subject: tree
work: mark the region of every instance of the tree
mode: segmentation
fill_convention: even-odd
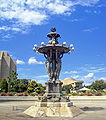
[[[38,86],[36,90],[37,93],[40,94],[45,92],[46,87],[45,87],[41,84],[38,83]]]
[[[8,78],[8,91],[11,92],[18,92],[19,86],[18,87],[19,81],[17,81],[17,78],[18,74],[16,72],[12,71],[12,72]]]
[[[73,89],[72,85],[66,85],[62,87],[62,91],[66,91],[67,94],[70,93],[70,89]]]
[[[27,88],[28,93],[34,93],[39,94],[44,92],[45,91],[45,87],[42,86],[42,84],[40,84],[35,81],[31,81],[28,85],[28,90]]]
[[[0,82],[0,91],[3,92],[8,92],[8,84],[6,79],[2,79]]]
[[[96,80],[96,81],[92,83],[91,88],[91,89],[100,90],[106,89],[106,82],[105,84],[104,80]]]
[[[17,79],[18,74],[16,72],[12,71],[9,76],[8,79],[10,81],[18,80]]]
[[[19,88],[19,92],[23,92],[27,91],[28,85],[28,80],[26,79],[17,79],[18,82],[19,80],[19,85],[18,83]]]
[[[28,85],[28,90],[27,88],[28,92],[28,93],[35,92],[36,88],[38,87],[38,83],[35,81],[31,81]]]

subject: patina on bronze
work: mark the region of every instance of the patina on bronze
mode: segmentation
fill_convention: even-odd
[[[42,99],[45,101],[65,101],[63,100],[67,101],[67,99],[63,99],[63,97],[61,97],[61,87],[62,83],[59,79],[59,77],[61,69],[62,64],[61,59],[63,56],[65,54],[69,52],[70,52],[70,47],[65,47],[65,45],[64,44],[60,45],[57,44],[59,44],[58,39],[61,36],[57,33],[56,32],[56,28],[51,28],[51,32],[48,34],[47,35],[47,36],[49,39],[48,45],[45,45],[43,41],[42,46],[37,48],[36,51],[42,54],[44,54],[44,56],[46,59],[46,69],[48,73],[49,79],[46,83],[46,93],[44,98]]]

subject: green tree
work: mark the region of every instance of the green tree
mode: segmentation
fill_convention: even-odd
[[[66,91],[67,94],[70,93],[70,89],[73,89],[72,85],[66,85],[62,87],[62,91]]]
[[[32,82],[29,82],[27,91],[29,92],[27,93],[35,92],[37,87],[38,87],[38,83],[35,81],[30,81]]]
[[[8,84],[6,79],[2,79],[0,82],[0,91],[3,92],[8,92]]]
[[[18,83],[19,88],[19,92],[23,92],[27,91],[28,85],[28,80],[26,79],[19,79],[16,81],[19,81],[19,85]]]
[[[106,82],[105,84],[104,80],[96,80],[96,81],[92,83],[90,87],[92,88],[90,89],[101,90],[106,89]]]
[[[47,87],[45,87],[41,84],[38,83],[38,87],[36,88],[36,92],[39,94],[44,93],[46,88]]]
[[[28,90],[27,88],[28,93],[32,93],[39,94],[45,91],[45,87],[42,86],[42,84],[40,84],[35,81],[31,81],[28,85]]]
[[[17,81],[17,78],[18,74],[16,72],[12,71],[12,72],[8,78],[8,91],[11,92],[18,92],[19,86],[18,87],[19,81]]]
[[[17,79],[18,74],[16,72],[12,71],[9,76],[8,79],[10,81],[18,80]]]

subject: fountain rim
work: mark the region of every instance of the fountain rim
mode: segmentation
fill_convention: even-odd
[[[53,49],[51,50],[57,50],[57,52],[64,54],[70,52],[70,48],[68,47],[66,47],[62,45],[44,45],[46,46],[42,46],[38,48],[38,52],[44,54],[46,54],[49,50]]]

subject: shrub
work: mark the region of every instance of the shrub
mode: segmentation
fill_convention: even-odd
[[[29,94],[31,95],[29,96],[34,96],[39,95],[35,92],[33,92]]]
[[[77,93],[69,93],[68,96],[77,96]],[[67,96],[67,95],[66,94],[66,96]]]
[[[28,96],[28,94],[24,92],[23,95],[24,96]]]
[[[16,93],[15,96],[28,96],[28,94],[26,93]]]
[[[8,93],[2,92],[0,95],[3,96],[8,96],[6,94]]]
[[[92,95],[94,94],[91,93],[87,94],[87,96],[94,96]]]
[[[81,94],[83,93],[79,94],[77,95],[79,96],[84,96],[86,94]]]
[[[94,94],[96,95],[94,96],[100,96],[104,95],[100,92],[98,92]]]
[[[6,96],[13,96],[14,94],[10,92],[6,93]]]

